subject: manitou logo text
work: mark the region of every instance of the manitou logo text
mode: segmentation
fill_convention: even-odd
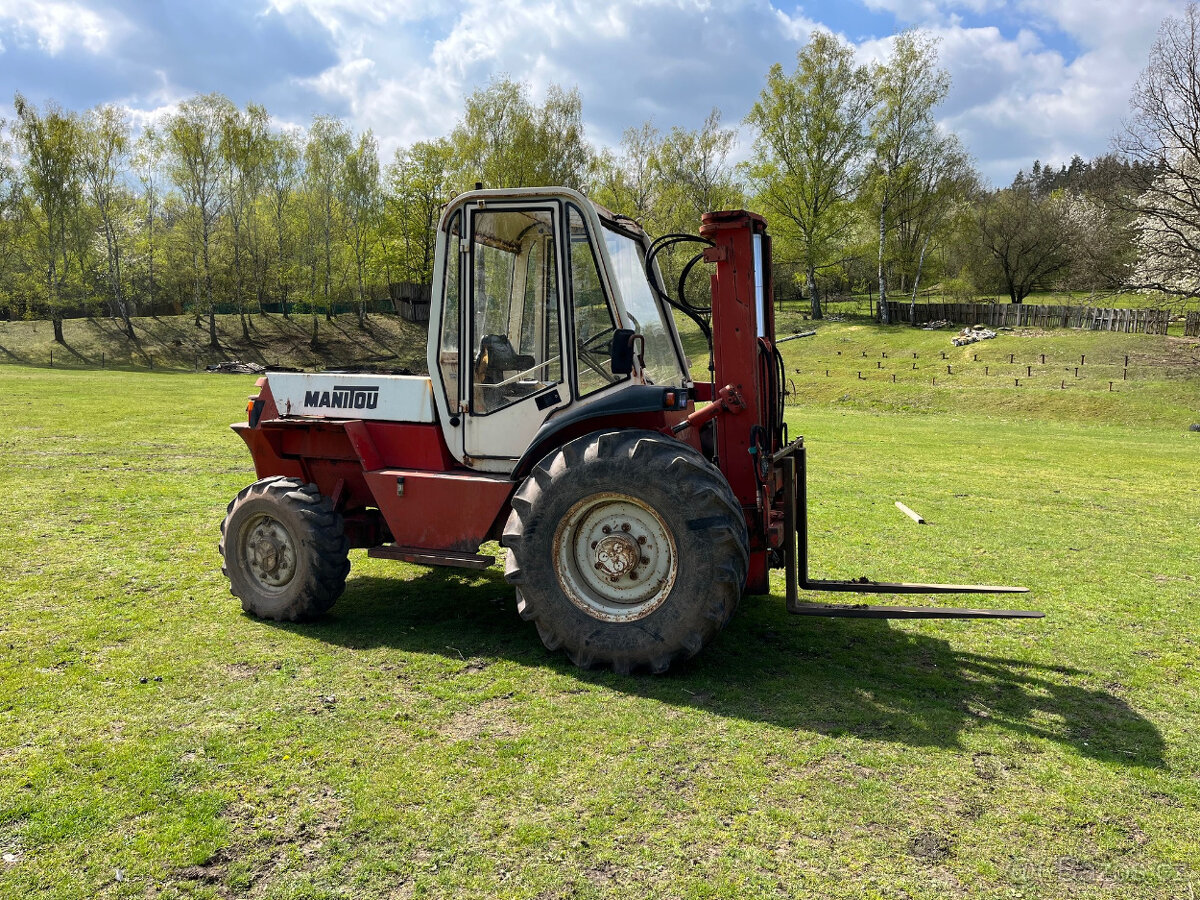
[[[304,408],[358,409],[377,409],[379,394],[379,386],[335,386],[331,391],[305,391]]]

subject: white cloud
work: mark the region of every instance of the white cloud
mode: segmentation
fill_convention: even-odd
[[[50,55],[59,55],[67,45],[78,44],[93,53],[101,53],[109,44],[114,32],[114,23],[81,3],[40,0],[0,0],[0,26],[6,23],[13,29],[18,40],[32,34],[39,48]]]
[[[315,112],[342,115],[353,129],[373,128],[387,154],[401,144],[447,134],[461,113],[463,97],[499,74],[526,81],[537,100],[552,83],[579,87],[590,140],[615,144],[623,129],[652,117],[659,128],[698,127],[713,105],[723,110],[725,124],[736,127],[756,98],[771,63],[793,66],[796,51],[821,23],[821,4],[755,0],[463,0],[180,0],[151,4],[140,0],[0,0],[0,79],[36,96],[35,77],[47,80],[43,93],[79,107],[121,100],[143,110],[163,110],[194,91],[224,90],[239,100],[264,101],[280,122],[306,122]],[[886,57],[893,30],[916,25],[940,37],[942,60],[954,81],[942,113],[943,125],[958,132],[988,177],[1001,184],[1035,158],[1054,163],[1105,152],[1162,18],[1184,10],[1184,0],[1130,0],[1114,5],[1085,0],[847,0],[826,16],[842,34],[875,31],[856,46],[862,61]],[[228,36],[227,44],[214,46],[212,35]]]
[[[1127,106],[1130,89],[1145,61],[1161,19],[1183,12],[1183,0],[1141,0],[1103,5],[1090,0],[1023,0],[1015,5],[988,0],[864,0],[871,9],[894,13],[899,23],[923,28],[941,38],[941,60],[954,79],[950,96],[942,112],[944,126],[959,133],[988,177],[1001,184],[1035,159],[1061,165],[1077,153],[1086,158],[1108,152],[1110,138]],[[880,60],[891,45],[888,37],[862,43],[859,58]]]

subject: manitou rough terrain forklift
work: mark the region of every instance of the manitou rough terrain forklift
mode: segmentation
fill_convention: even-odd
[[[367,548],[368,555],[430,565],[483,569],[495,561],[478,550],[489,539],[507,548],[505,577],[516,589],[518,610],[551,650],[563,649],[577,665],[657,672],[700,651],[728,621],[744,592],[768,593],[771,568],[785,569],[788,610],[802,614],[903,618],[1037,616],[1027,612],[800,603],[798,590],[907,593],[1024,591],[1020,588],[815,580],[808,576],[804,440],[789,440],[783,414],[784,378],[775,339],[770,240],[762,217],[742,210],[705,214],[699,236],[671,235],[652,242],[633,220],[609,213],[570,189],[468,191],[447,205],[438,227],[427,358],[429,377],[359,373],[268,373],[247,406],[249,421],[231,426],[248,444],[260,480],[241,491],[228,507],[219,542],[232,592],[252,615],[278,620],[302,620],[325,613],[344,590],[351,548]],[[692,317],[711,345],[711,381],[693,381],[674,317],[675,311]],[[677,296],[670,297],[654,259],[662,248],[688,240],[705,245],[683,270]],[[688,272],[700,262],[713,264],[710,311],[689,306],[682,291]]]

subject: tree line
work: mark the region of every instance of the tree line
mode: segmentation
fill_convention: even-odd
[[[311,315],[315,343],[321,316],[332,317],[339,303],[350,303],[363,323],[370,303],[393,283],[430,283],[436,224],[443,204],[469,187],[569,186],[638,221],[652,234],[695,231],[705,211],[748,206],[766,214],[773,232],[778,288],[804,294],[817,318],[829,293],[868,292],[884,322],[897,295],[915,303],[923,287],[965,297],[1002,293],[1018,304],[1035,289],[1151,290],[1179,298],[1200,295],[1200,142],[1195,139],[1200,99],[1187,73],[1200,69],[1200,14],[1193,3],[1181,18],[1167,18],[1132,95],[1131,112],[1111,154],[1054,168],[1035,162],[1002,189],[985,185],[959,139],[935,121],[951,84],[932,37],[916,29],[897,35],[888,58],[867,67],[856,63],[852,48],[825,31],[814,31],[790,70],[775,64],[745,122],[754,139],[745,162],[732,163],[738,135],[714,108],[700,128],[660,130],[652,121],[628,128],[615,148],[593,148],[584,135],[581,94],[555,85],[538,104],[525,83],[502,77],[471,93],[449,135],[400,148],[385,162],[372,131],[355,134],[337,117],[316,116],[305,130],[274,127],[268,110],[252,103],[241,109],[220,93],[191,97],[156,123],[136,131],[126,110],[107,104],[79,113],[49,102],[39,108],[17,93],[9,122],[0,121],[0,314],[51,319],[57,341],[66,316],[102,312],[117,318],[132,337],[132,315],[189,310],[217,344],[217,308],[236,310],[248,337],[247,314],[268,309]],[[677,274],[680,263],[664,253],[669,276]]]

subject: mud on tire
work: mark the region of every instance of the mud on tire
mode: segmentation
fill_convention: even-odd
[[[241,599],[243,610],[261,618],[296,621],[313,618],[327,611],[342,593],[350,566],[342,516],[335,511],[330,499],[320,494],[316,485],[284,476],[263,479],[243,489],[230,503],[222,525],[219,547],[223,560],[222,572],[229,578],[231,593]]]
[[[516,493],[501,543],[509,549],[505,578],[516,587],[520,615],[534,622],[547,649],[564,651],[579,667],[610,666],[621,674],[644,668],[661,674],[676,660],[693,656],[714,637],[734,613],[746,579],[748,559],[746,522],[724,475],[690,446],[648,430],[597,432],[571,441],[539,462]]]

